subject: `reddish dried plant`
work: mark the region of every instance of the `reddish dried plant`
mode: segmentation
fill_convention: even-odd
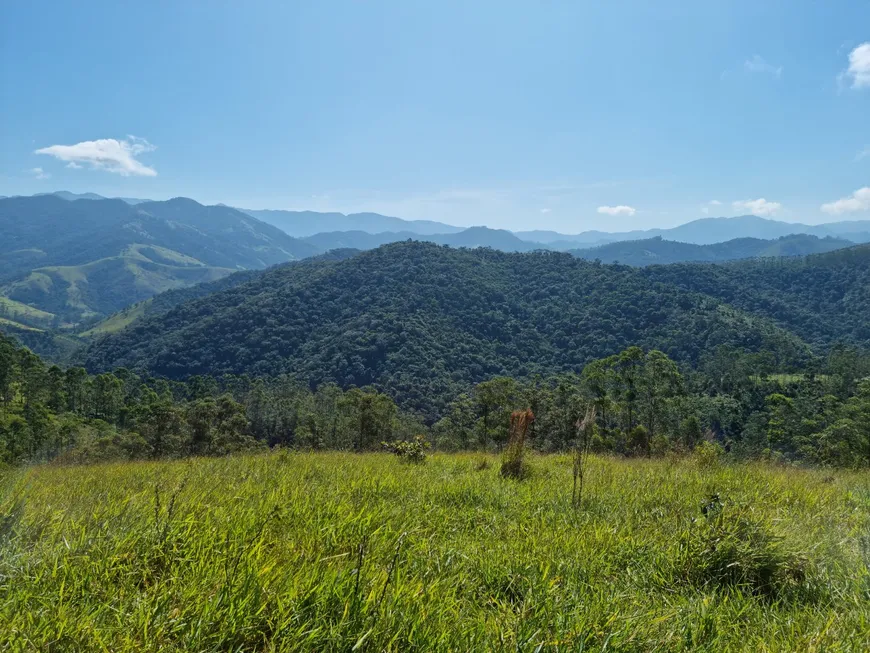
[[[530,428],[535,418],[532,410],[528,409],[523,411],[514,411],[510,417],[510,431],[508,443],[502,462],[501,473],[503,477],[519,479],[524,477],[526,472],[524,461],[525,442]]]

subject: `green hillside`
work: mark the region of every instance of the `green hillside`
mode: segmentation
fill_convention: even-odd
[[[783,367],[806,359],[810,352],[800,340],[768,322],[699,295],[656,283],[631,268],[597,265],[560,253],[508,254],[491,250],[460,250],[412,242],[388,245],[350,259],[280,267],[264,273],[239,286],[176,306],[166,314],[140,320],[121,332],[98,340],[88,349],[87,364],[93,371],[124,366],[178,379],[197,374],[296,374],[314,384],[333,381],[343,386],[373,384],[400,398],[403,404],[430,414],[448,399],[471,384],[501,374],[525,377],[538,373],[579,372],[587,361],[614,353],[631,344],[660,349],[677,360],[694,361],[719,344],[772,351]]]
[[[240,285],[257,277],[262,272],[253,270],[247,270],[233,273],[217,280],[165,291],[151,298],[124,308],[94,325],[78,335],[88,338],[115,332],[125,328],[142,317],[162,314],[183,303]],[[354,249],[333,249],[326,253],[298,261],[288,263],[283,265],[302,265],[315,264],[319,262],[344,260],[360,252]]]
[[[133,206],[121,200],[64,198],[53,194],[28,197],[0,198],[0,299],[0,317],[40,328],[49,324],[71,330],[84,322],[92,322],[166,290],[212,281],[240,269],[259,269],[317,254],[318,249],[246,214],[226,206],[205,206],[183,197],[161,202],[144,201]]]
[[[20,302],[18,302],[7,297],[0,296],[0,316],[9,320],[22,322],[32,326],[48,326],[52,324],[55,318],[54,314]]]
[[[260,269],[274,264],[306,257],[316,253],[316,248],[244,213],[226,206],[205,206],[184,197],[160,202],[143,202],[133,206],[121,200],[66,200],[54,195],[0,199],[0,282],[22,277],[36,268],[76,266],[119,255],[129,246],[143,243],[160,247],[197,260],[208,266],[236,269]]]
[[[129,246],[118,256],[98,260],[76,266],[62,266],[38,268],[22,279],[7,284],[0,289],[9,312],[18,315],[26,322],[41,321],[44,316],[55,315],[64,323],[72,324],[110,314],[129,305],[170,289],[214,280],[232,273],[230,269],[207,266],[193,258],[161,247],[137,244]]]
[[[866,347],[870,345],[870,245],[862,245],[823,254],[793,259],[745,261],[720,265],[682,264],[645,267],[641,272],[646,278],[693,292],[702,293],[745,311],[771,320],[818,348],[823,348],[835,341],[846,341]]]

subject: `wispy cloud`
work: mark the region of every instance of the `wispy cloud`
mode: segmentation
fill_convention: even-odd
[[[42,180],[51,178],[50,174],[45,172],[42,167],[35,167],[26,171],[37,179]]]
[[[747,59],[744,63],[744,69],[749,72],[754,73],[761,73],[770,74],[778,78],[782,75],[783,67],[774,65],[768,62],[762,57],[756,54],[751,59]]]
[[[141,154],[153,151],[157,148],[143,138],[128,135],[125,140],[107,139],[81,142],[73,145],[54,145],[36,150],[35,153],[49,155],[67,163],[69,167],[89,166],[93,169],[103,170],[125,176],[157,176],[156,170],[141,163],[137,158]]]
[[[542,214],[547,214],[551,212],[553,210],[549,208],[542,208],[538,211]]]
[[[769,201],[764,198],[758,198],[760,199],[735,201],[731,205],[736,209],[742,211],[746,211],[754,215],[761,216],[770,216],[774,215],[782,209],[782,204],[778,202],[773,202]]]
[[[826,213],[833,215],[870,210],[870,187],[864,187],[855,191],[851,196],[829,203],[823,204],[821,210]]]
[[[870,87],[870,42],[865,42],[852,50],[849,55],[849,65],[847,69],[841,76],[851,80],[851,87],[856,89]]]
[[[870,156],[870,145],[861,151],[856,154],[854,161],[857,162],[862,160]]]
[[[633,207],[625,205],[620,205],[616,206],[599,206],[596,211],[600,214],[604,214],[613,216],[622,215],[632,216],[636,213],[636,209]]]
[[[723,203],[718,200],[714,199],[701,206],[701,212],[705,215],[710,215],[710,207],[719,206]]]

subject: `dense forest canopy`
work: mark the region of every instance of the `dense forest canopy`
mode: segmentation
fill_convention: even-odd
[[[0,459],[11,463],[60,457],[65,460],[223,453],[269,445],[362,450],[423,435],[441,447],[490,449],[504,447],[512,410],[533,410],[533,446],[545,452],[568,448],[587,409],[596,408],[595,449],[631,455],[652,455],[714,444],[741,456],[763,456],[826,464],[858,465],[870,460],[870,399],[867,312],[870,247],[862,246],[795,260],[634,267],[590,262],[559,252],[506,253],[489,249],[457,249],[408,240],[365,252],[343,250],[258,272],[244,271],[210,283],[163,293],[95,327],[84,360],[86,368],[52,366],[6,337],[0,348]],[[36,342],[50,334],[26,329],[20,339]]]
[[[68,462],[110,459],[132,459],[224,454],[275,445],[311,449],[373,450],[387,443],[423,438],[443,449],[500,450],[508,441],[510,417],[514,410],[530,410],[535,417],[529,435],[531,446],[542,452],[564,451],[576,441],[580,420],[594,407],[594,436],[590,444],[596,451],[645,456],[690,451],[701,446],[747,458],[768,458],[859,467],[870,463],[870,359],[852,348],[835,347],[817,373],[786,376],[759,373],[771,364],[770,353],[750,353],[725,344],[708,353],[696,368],[680,367],[663,352],[631,346],[617,354],[588,363],[581,372],[519,379],[500,375],[466,387],[430,419],[399,407],[393,397],[370,386],[342,388],[331,382],[312,387],[288,375],[258,379],[247,376],[194,376],[183,382],[138,375],[124,368],[91,376],[83,369],[49,366],[30,351],[0,335],[0,463],[12,464],[56,459]]]
[[[652,280],[633,268],[589,263],[561,253],[509,254],[488,249],[460,250],[424,243],[410,242],[388,245],[345,260],[275,268],[233,288],[178,305],[167,313],[137,321],[123,331],[98,339],[87,351],[86,368],[96,372],[122,367],[178,380],[201,374],[293,375],[314,386],[332,381],[342,387],[371,385],[395,397],[405,407],[433,418],[449,399],[474,384],[500,374],[520,378],[566,372],[579,373],[589,361],[615,353],[633,344],[659,349],[676,361],[695,362],[719,344],[770,352],[776,365],[785,371],[803,366],[813,355],[803,341],[769,321],[733,308],[715,299]]]
[[[828,253],[798,258],[746,261],[719,265],[681,264],[645,268],[641,273],[648,279],[709,296],[749,313],[770,319],[820,350],[837,341],[847,341],[867,348],[870,343],[870,246],[863,245]]]

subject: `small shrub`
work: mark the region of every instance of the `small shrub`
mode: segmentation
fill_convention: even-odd
[[[704,440],[696,446],[693,454],[695,462],[702,468],[710,468],[719,463],[721,458],[725,453],[723,448],[717,443]]]
[[[658,433],[651,439],[650,448],[651,455],[659,457],[666,455],[671,449],[671,444],[669,440],[665,435]]]
[[[637,425],[629,431],[627,438],[627,447],[629,452],[633,455],[641,455],[650,453],[650,443],[648,430],[642,425]]]
[[[273,449],[274,454],[275,453],[278,463],[283,464],[281,465],[290,463],[292,458],[292,454],[291,450],[286,447],[282,446],[278,446]]]
[[[425,462],[426,456],[426,449],[430,448],[423,435],[416,435],[412,441],[398,440],[391,442],[382,442],[383,449],[392,453],[401,459],[407,462],[418,464]]]
[[[482,458],[475,463],[474,467],[475,471],[483,471],[490,468],[491,465],[488,459]]]
[[[807,560],[801,555],[787,550],[783,545],[782,538],[772,534],[765,523],[754,518],[747,508],[724,504],[716,494],[709,496],[701,507],[702,518],[693,521],[691,527],[681,538],[682,572],[686,580],[699,587],[734,587],[771,600],[784,598],[808,591],[807,578]]]

